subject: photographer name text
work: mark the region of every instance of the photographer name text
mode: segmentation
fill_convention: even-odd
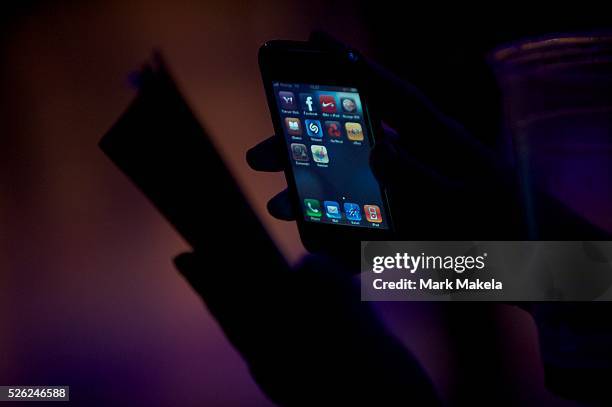
[[[492,278],[488,280],[474,276],[475,272],[481,274],[486,271],[486,264],[487,252],[477,256],[454,256],[426,255],[422,253],[418,255],[410,255],[406,253],[397,253],[393,256],[377,256],[372,259],[372,272],[376,275],[380,275],[386,271],[391,270],[410,273],[411,278],[395,278],[388,281],[381,277],[373,279],[372,283],[375,290],[417,290],[440,291],[455,291],[459,290],[472,291],[503,290],[503,283]],[[427,272],[436,274],[433,278],[415,277],[416,272]],[[460,275],[466,272],[470,272],[469,278],[464,275],[451,278],[442,276],[443,272],[451,272],[456,275]]]

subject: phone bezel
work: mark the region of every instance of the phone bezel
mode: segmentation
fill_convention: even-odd
[[[382,130],[381,122],[369,107],[368,98],[356,65],[355,59],[347,52],[333,52],[316,48],[309,43],[279,40],[267,42],[260,47],[258,59],[268,103],[276,136],[282,139],[285,172],[293,212],[299,215],[296,220],[302,241],[307,250],[314,252],[336,252],[349,247],[358,247],[357,242],[369,240],[391,240],[393,232],[393,224],[387,192],[380,185],[380,190],[387,219],[386,220],[389,229],[379,229],[322,223],[308,222],[304,219],[302,207],[296,184],[290,159],[285,146],[286,142],[272,82],[308,83],[333,86],[354,87],[359,90],[366,123],[369,127],[369,135],[375,143],[377,134],[381,134]]]

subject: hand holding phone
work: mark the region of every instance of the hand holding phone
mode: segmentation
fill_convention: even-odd
[[[416,88],[382,67],[324,33],[312,33],[309,47],[342,55],[352,62],[349,68],[334,70],[339,64],[321,64],[334,78],[335,84],[354,77],[360,97],[364,95],[370,115],[372,128],[367,127],[376,145],[372,146],[368,164],[355,159],[350,168],[369,166],[380,186],[385,203],[378,205],[383,223],[392,214],[392,228],[382,233],[373,233],[385,229],[369,228],[365,233],[355,229],[348,229],[341,224],[334,230],[320,227],[318,232],[304,219],[306,206],[297,193],[299,181],[292,172],[297,160],[293,160],[286,128],[280,119],[284,114],[273,88],[273,82],[263,65],[264,83],[268,77],[268,98],[277,135],[252,148],[247,155],[250,166],[257,170],[268,171],[285,169],[288,180],[288,189],[275,196],[268,204],[269,211],[279,219],[297,220],[303,240],[332,248],[341,246],[341,241],[374,240],[378,237],[411,240],[478,239],[503,240],[524,238],[526,232],[518,191],[511,167],[500,157],[484,146],[460,124],[442,113]],[[277,71],[292,71],[283,61],[286,57],[265,59],[278,66]],[[294,71],[305,77],[313,64],[295,58],[303,65]],[[375,220],[379,212],[370,205],[370,214]],[[365,219],[365,204],[360,206],[362,220]],[[334,162],[334,156],[328,152],[330,164]],[[348,133],[345,127],[343,137],[348,140]],[[304,83],[296,79],[287,84]],[[306,110],[298,110],[299,114],[306,115]],[[306,132],[306,138],[310,143],[312,138]],[[341,186],[336,189],[342,192],[345,187]],[[346,220],[346,211],[341,214]],[[380,126],[381,119],[386,126]]]

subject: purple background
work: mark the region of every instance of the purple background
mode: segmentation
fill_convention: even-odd
[[[188,248],[149,203],[97,148],[96,142],[126,107],[133,95],[126,76],[158,46],[163,52],[198,117],[202,119],[276,241],[292,262],[304,254],[294,224],[275,221],[264,211],[267,199],[284,186],[283,174],[258,174],[248,169],[243,157],[246,149],[273,132],[256,62],[257,47],[270,38],[304,39],[312,27],[323,27],[366,52],[372,48],[362,4],[353,2],[295,1],[177,2],[113,1],[22,3],[2,28],[0,107],[0,382],[5,385],[71,385],[71,395],[92,405],[269,405],[207,311],[171,264],[171,257]],[[486,393],[495,394],[488,402],[562,402],[544,390],[534,327],[528,315],[510,306],[405,304],[380,304],[382,316],[424,364],[444,398],[455,402],[475,402]]]

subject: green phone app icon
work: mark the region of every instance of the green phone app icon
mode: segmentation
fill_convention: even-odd
[[[322,216],[322,212],[319,201],[315,199],[304,199],[304,203],[306,210],[306,212],[307,216],[314,217],[320,217]]]

